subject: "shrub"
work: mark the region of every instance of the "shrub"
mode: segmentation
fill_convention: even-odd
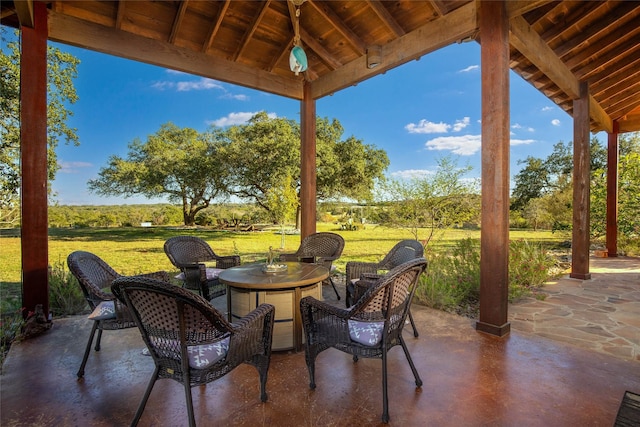
[[[3,312],[0,316],[0,368],[3,364],[7,353],[12,342],[19,338],[21,329],[24,323],[23,315],[24,307],[11,312]]]
[[[59,261],[50,268],[49,287],[50,310],[54,316],[58,316],[80,314],[89,309],[79,284],[73,274],[65,268],[64,262]]]
[[[430,307],[446,311],[453,312],[471,317],[477,317],[478,310],[480,283],[480,242],[476,239],[467,238],[459,241],[449,250],[430,257],[428,269],[420,279],[415,296],[417,301]],[[540,245],[522,240],[510,241],[509,256],[509,301],[529,295],[551,277],[551,271],[556,266],[556,262]]]

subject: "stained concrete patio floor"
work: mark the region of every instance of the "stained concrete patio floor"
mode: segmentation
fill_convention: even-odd
[[[417,340],[406,330],[406,342],[425,385],[417,390],[401,349],[393,349],[389,356],[390,425],[411,426],[611,426],[625,390],[640,392],[640,259],[628,258],[591,259],[592,280],[584,281],[564,278],[544,289],[550,295],[543,301],[529,299],[509,306],[512,332],[503,339],[476,332],[473,320],[414,305],[412,310],[421,334]],[[53,329],[46,334],[13,346],[0,377],[1,408],[0,421],[1,426],[121,426],[130,423],[154,367],[150,359],[141,354],[143,344],[136,328],[104,333],[102,351],[91,353],[83,381],[75,380],[91,323],[81,315],[55,321]],[[379,425],[382,407],[380,361],[363,359],[354,365],[349,355],[329,349],[317,358],[317,389],[310,391],[303,353],[283,352],[273,353],[267,386],[269,402],[260,403],[257,373],[251,366],[242,366],[217,382],[193,389],[196,420],[200,426],[225,425],[250,426],[356,426]],[[165,380],[156,383],[139,426],[176,426],[187,425],[183,387],[177,383]],[[324,287],[326,299],[336,299],[332,289]]]

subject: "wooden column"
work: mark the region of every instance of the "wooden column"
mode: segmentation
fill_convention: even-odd
[[[607,257],[617,257],[618,212],[618,164],[619,158],[618,135],[618,121],[613,121],[613,132],[608,135],[607,175],[607,201],[606,224],[606,235]]]
[[[510,325],[507,320],[508,294],[509,218],[509,146],[510,142],[509,79],[509,56],[508,21],[504,1],[491,1],[478,3],[479,9],[478,15],[481,41],[482,103],[482,127],[481,170],[482,188],[480,286],[480,309],[479,320],[476,324],[477,330],[502,337],[510,332]]]
[[[48,315],[49,300],[48,295],[48,270],[47,167],[47,15],[45,2],[34,2],[34,28],[22,27],[22,45],[20,78],[21,98],[21,216],[22,226],[21,233],[23,305],[29,311],[33,311],[37,304],[42,304],[46,315]]]
[[[572,270],[569,277],[586,280],[591,278],[589,270],[590,222],[590,147],[589,132],[590,128],[589,107],[589,92],[587,83],[583,81],[580,85],[580,98],[573,101],[574,139],[574,148],[573,159],[574,163],[573,178],[573,223],[572,246]]]
[[[301,214],[301,239],[316,232],[316,102],[311,96],[311,88],[309,83],[305,83],[303,95],[303,99],[301,103],[301,172],[300,176],[301,186],[300,192]]]

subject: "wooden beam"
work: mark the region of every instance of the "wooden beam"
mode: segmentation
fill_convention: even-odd
[[[23,304],[27,311],[34,311],[37,304],[42,304],[46,316],[49,309],[48,278],[48,245],[47,186],[48,182],[47,147],[47,13],[45,3],[37,2],[34,6],[34,28],[23,27],[21,32],[22,44],[20,74],[21,166],[21,237]]]
[[[619,133],[632,132],[636,132],[640,131],[640,112],[636,113],[629,114],[625,116],[618,121],[618,129]]]
[[[300,112],[301,120],[300,124],[301,132],[301,174],[300,178],[301,182],[300,196],[301,204],[301,239],[316,232],[316,101],[312,98],[309,84],[305,84],[304,89],[304,96],[301,102],[301,108]]]
[[[552,0],[511,0],[506,2],[506,9],[507,15],[509,19],[519,16],[538,8],[547,4],[552,3]]]
[[[584,81],[580,86],[580,97],[573,102],[574,137],[573,170],[573,214],[572,249],[572,270],[569,277],[585,280],[590,279],[589,264],[590,230],[590,145],[589,130],[590,126],[589,111],[589,97],[588,84]]]
[[[568,67],[561,61],[553,51],[528,24],[522,17],[516,17],[510,20],[510,44],[514,47],[531,62],[537,67],[549,78],[564,92],[572,99],[579,99],[579,93],[580,83],[575,77]],[[612,130],[612,122],[610,118],[596,100],[590,97],[589,101],[591,108],[592,118],[599,126],[599,127],[608,131]]]
[[[51,40],[134,60],[247,87],[295,99],[301,100],[303,83],[300,78],[280,76],[242,64],[212,57],[203,53],[195,52],[164,42],[150,39],[103,26],[89,23],[72,17],[49,11],[49,34]]]
[[[477,29],[476,18],[476,2],[472,2],[403,36],[381,47],[381,65],[372,69],[367,68],[367,60],[366,55],[344,65],[333,72],[318,78],[312,82],[312,95],[314,100],[333,93],[391,69],[460,40],[474,33]]]
[[[480,269],[480,311],[476,329],[494,335],[503,336],[509,333],[510,327],[508,320],[508,300],[509,278],[508,266],[509,252],[509,162],[510,140],[509,71],[509,47],[508,22],[504,1],[490,1],[480,3],[478,14],[481,42],[482,127],[481,158],[481,246]]]
[[[613,132],[608,134],[607,157],[607,166],[606,217],[606,237],[607,257],[617,257],[618,212],[618,163],[619,159],[618,136],[618,126],[615,121],[613,127]]]
[[[13,2],[18,19],[21,27],[30,28],[34,28],[34,7],[33,0],[19,0]]]
[[[126,3],[125,1],[118,1],[117,6],[116,20],[115,27],[116,29],[120,30],[122,26],[122,23],[124,19]]]

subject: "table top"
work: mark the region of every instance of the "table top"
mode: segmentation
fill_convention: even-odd
[[[267,290],[272,289],[288,289],[317,283],[325,279],[329,276],[329,270],[325,267],[317,264],[309,263],[287,262],[282,262],[277,264],[283,264],[287,265],[287,269],[281,272],[267,273],[262,270],[264,263],[255,263],[243,265],[226,269],[221,272],[219,276],[219,281],[230,286],[238,288]]]

